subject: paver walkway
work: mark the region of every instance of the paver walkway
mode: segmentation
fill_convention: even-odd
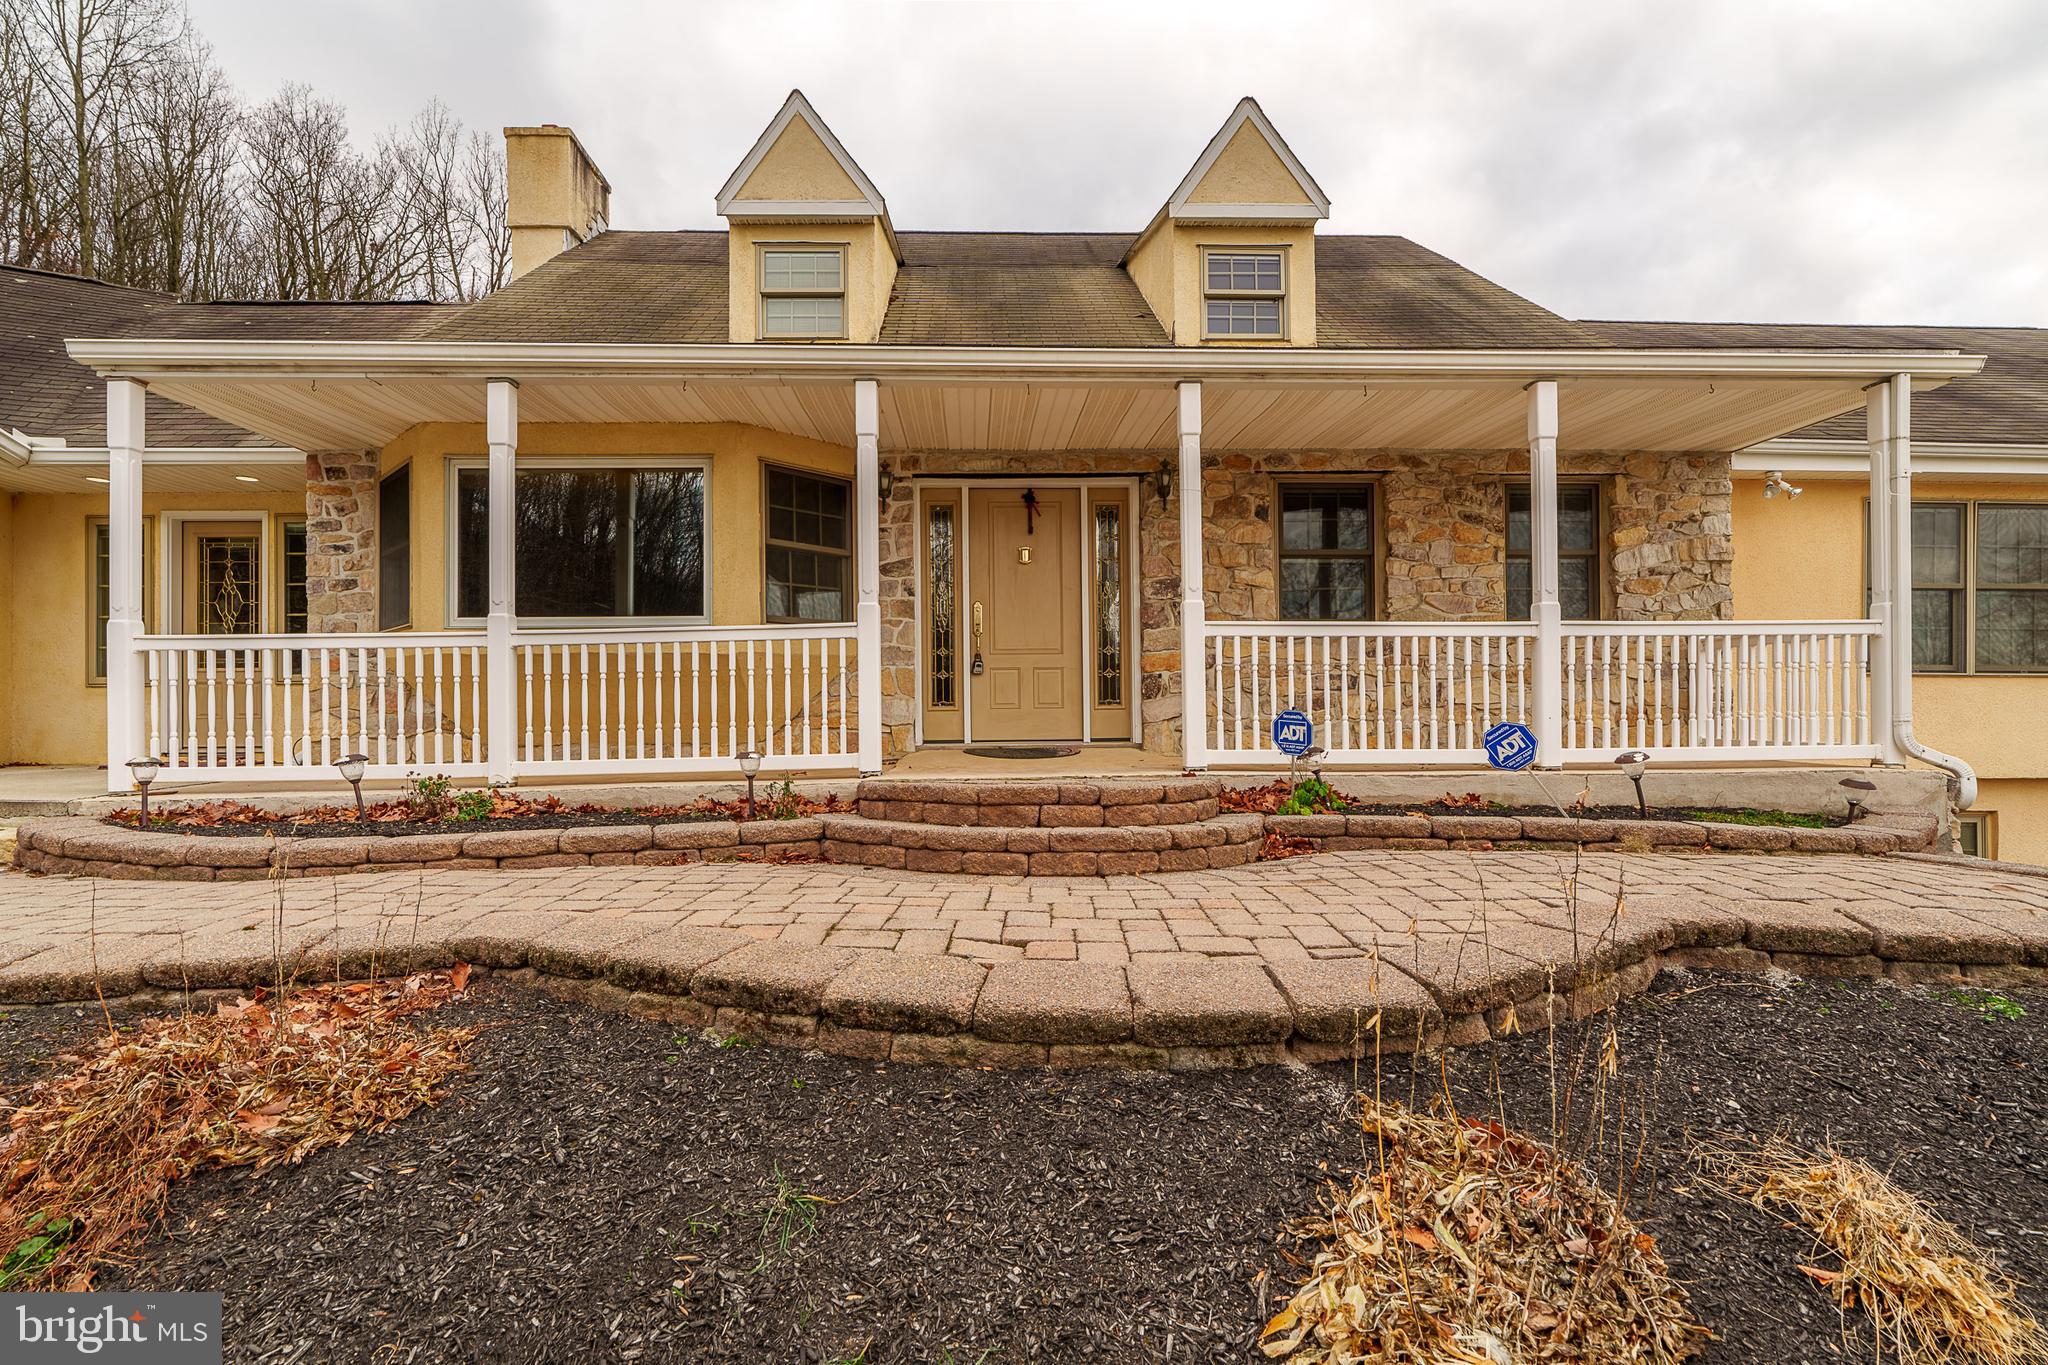
[[[249,986],[273,980],[273,942],[309,973],[368,972],[457,960],[536,972],[545,983],[612,1003],[881,1060],[1203,1066],[1357,1055],[1374,1020],[1415,1046],[1472,1041],[1562,1012],[1585,1013],[1646,984],[1661,966],[1784,967],[1808,973],[2011,983],[2048,980],[2048,878],[1993,864],[1854,855],[1606,854],[1356,851],[1261,863],[1230,870],[1105,878],[977,878],[819,864],[735,863],[373,873],[264,882],[189,883],[0,875],[0,1002],[88,998],[154,988]]]
[[[1122,963],[1149,956],[1256,957],[1277,961],[1357,956],[1390,939],[1466,937],[1480,925],[1557,924],[1569,901],[1571,856],[1532,852],[1349,852],[1254,864],[1230,870],[1102,878],[984,878],[817,864],[742,863],[359,874],[286,882],[280,887],[286,916],[293,924],[403,920],[439,934],[484,927],[492,914],[529,911],[621,917],[648,926],[719,926],[780,943],[956,955],[985,962],[1039,959]],[[1863,904],[1905,911],[2048,915],[2048,879],[1986,866],[1840,855],[1799,856],[1587,854],[1577,867],[1578,904],[1589,913],[1625,896],[1801,904]],[[102,936],[191,932],[227,925],[266,925],[280,893],[276,882],[184,884],[0,875],[0,947],[83,936],[93,920]]]

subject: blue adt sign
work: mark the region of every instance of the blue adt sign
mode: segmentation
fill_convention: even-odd
[[[1272,727],[1272,737],[1275,747],[1291,757],[1298,757],[1303,754],[1312,746],[1313,728],[1310,719],[1299,709],[1290,709],[1275,716]]]
[[[1483,736],[1482,744],[1490,764],[1496,768],[1517,771],[1529,768],[1537,757],[1536,737],[1528,726],[1512,722],[1502,722],[1491,727]]]

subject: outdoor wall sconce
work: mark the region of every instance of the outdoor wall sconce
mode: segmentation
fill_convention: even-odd
[[[1876,785],[1867,779],[1853,776],[1842,780],[1838,785],[1847,790],[1848,819],[1852,824],[1860,819],[1863,813],[1862,809],[1870,794],[1877,790]]]
[[[1176,471],[1172,462],[1162,461],[1153,476],[1154,491],[1162,502],[1168,499],[1172,491]]]
[[[1618,755],[1614,761],[1633,784],[1637,801],[1640,818],[1648,819],[1647,808],[1641,783],[1651,756],[1646,751],[1631,750]]]
[[[156,757],[142,757],[129,760],[126,765],[130,768],[133,780],[140,793],[140,809],[138,819],[138,828],[147,828],[149,824],[149,787],[159,774],[162,765]]]
[[[366,812],[361,786],[368,760],[367,756],[362,754],[348,754],[336,761],[335,766],[342,779],[350,784],[353,790],[358,822],[366,819]]]
[[[751,821],[756,818],[755,782],[761,767],[762,757],[760,753],[751,749],[736,755],[736,760],[746,780],[745,812],[747,820]]]
[[[892,468],[887,464],[883,464],[879,467],[877,484],[879,499],[883,502],[887,502],[892,498],[896,483],[896,477]]]

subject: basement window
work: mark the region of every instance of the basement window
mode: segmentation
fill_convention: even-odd
[[[1285,266],[1282,251],[1229,251],[1209,249],[1204,251],[1204,337],[1212,339],[1248,338],[1259,339],[1284,339]]]
[[[760,260],[761,330],[762,339],[840,339],[846,335],[844,309],[844,249],[836,246],[788,248],[762,248]]]

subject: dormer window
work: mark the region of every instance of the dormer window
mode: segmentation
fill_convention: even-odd
[[[1284,340],[1285,252],[1278,250],[1204,250],[1204,337],[1211,339],[1250,338]]]
[[[762,247],[760,264],[761,332],[762,339],[839,339],[845,337],[844,246],[802,246],[798,247]]]

